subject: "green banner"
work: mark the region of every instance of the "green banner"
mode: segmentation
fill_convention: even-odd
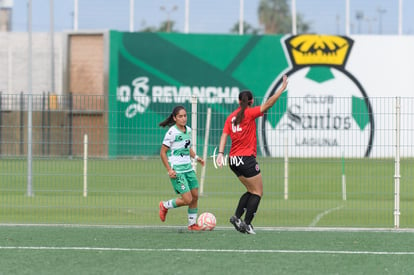
[[[197,151],[201,154],[205,134],[204,130],[206,121],[207,108],[211,108],[213,113],[209,138],[209,155],[218,144],[225,119],[238,103],[237,96],[241,90],[250,89],[260,103],[270,86],[288,65],[282,42],[282,36],[221,35],[197,34],[135,33],[110,31],[109,109],[108,117],[109,127],[109,156],[120,156],[151,155],[158,154],[166,130],[157,125],[168,116],[176,105],[184,105],[188,113],[188,124],[191,125],[191,97],[198,96],[198,124]]]

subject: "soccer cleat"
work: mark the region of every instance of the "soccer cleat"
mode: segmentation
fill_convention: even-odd
[[[191,224],[193,225],[189,225],[188,228],[189,231],[204,231],[205,229],[201,227],[196,224]]]
[[[243,233],[245,232],[242,232],[241,223],[242,225],[242,220],[236,217],[237,216],[232,216],[230,219],[230,223],[233,224],[233,225],[237,231],[241,232]]]
[[[164,222],[166,218],[167,212],[168,214],[168,209],[164,207],[162,200],[159,204],[159,216],[162,222]]]
[[[243,222],[241,225],[241,228],[243,228],[244,232],[248,234],[256,234],[254,230],[252,225],[251,224],[247,224]]]

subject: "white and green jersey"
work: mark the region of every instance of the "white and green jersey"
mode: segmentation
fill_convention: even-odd
[[[181,173],[188,172],[193,170],[191,162],[190,154],[191,142],[191,133],[192,131],[190,127],[186,126],[186,131],[185,133],[180,130],[174,124],[167,132],[164,138],[163,144],[171,149],[167,153],[169,164],[177,173]]]

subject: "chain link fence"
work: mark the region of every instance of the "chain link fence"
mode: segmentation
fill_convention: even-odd
[[[1,94],[0,115],[0,222],[7,223],[131,224],[144,225],[160,225],[157,205],[160,200],[174,196],[165,170],[159,158],[159,149],[166,130],[158,127],[159,121],[146,122],[139,118],[127,124],[111,124],[122,112],[108,110],[109,99],[102,96],[64,96],[58,97],[48,94],[33,96],[33,154],[32,185],[33,195],[29,196],[27,192],[27,140],[27,95],[9,95]],[[371,98],[376,120],[374,141],[371,150],[377,152],[375,157],[364,157],[366,142],[364,135],[356,132],[344,140],[332,132],[326,136],[333,144],[309,143],[307,148],[298,137],[313,136],[305,129],[293,131],[290,135],[286,135],[286,129],[267,129],[265,134],[278,139],[280,135],[288,137],[287,143],[277,142],[270,147],[269,152],[281,152],[271,156],[265,156],[260,147],[258,159],[264,179],[264,196],[256,220],[256,226],[270,226],[391,228],[395,227],[414,228],[414,214],[412,203],[414,199],[413,148],[411,140],[414,130],[412,126],[414,102],[412,98],[403,98],[398,114],[395,98]],[[197,113],[198,154],[203,155],[206,147],[206,167],[199,207],[201,211],[211,211],[218,217],[219,225],[226,225],[243,188],[227,166],[218,170],[215,163],[215,152],[221,132],[222,117],[229,114],[223,109],[221,113],[217,109],[211,113],[212,128],[208,130],[205,123],[209,106],[199,105]],[[169,216],[169,224],[185,224],[185,214]],[[337,127],[339,122],[335,117],[345,117],[344,110],[329,114]],[[345,156],[335,155],[339,145],[348,151]],[[172,110],[166,109],[158,115],[166,118]],[[280,115],[272,108],[267,115],[274,116]],[[339,99],[345,107],[349,104],[348,99]],[[210,136],[208,144],[203,144],[206,133]],[[197,166],[199,179],[203,167]],[[188,114],[193,108],[186,104]],[[193,123],[189,114],[188,126]],[[112,147],[125,149],[114,151]],[[111,155],[110,151],[119,152]]]

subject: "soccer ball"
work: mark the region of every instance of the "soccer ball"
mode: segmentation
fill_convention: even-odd
[[[198,216],[197,222],[198,226],[202,228],[204,230],[208,230],[210,231],[214,229],[216,225],[216,218],[213,214],[208,212],[205,212]]]

